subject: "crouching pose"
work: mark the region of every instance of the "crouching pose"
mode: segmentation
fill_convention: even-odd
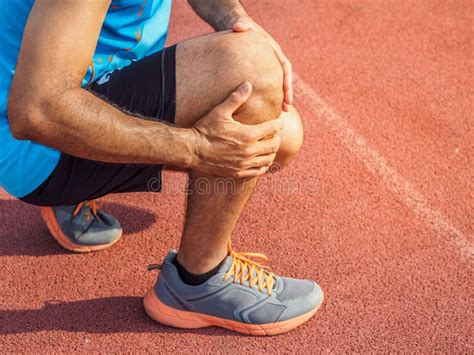
[[[254,259],[262,254],[235,252],[230,245],[231,233],[260,175],[273,166],[285,167],[299,151],[303,137],[300,117],[292,105],[291,66],[276,42],[248,16],[238,0],[189,0],[190,5],[200,17],[216,29],[215,33],[193,39],[165,48],[171,5],[171,0],[84,0],[25,0],[4,2],[0,15],[2,49],[0,57],[0,184],[7,192],[27,203],[40,206],[42,215],[52,235],[64,248],[76,252],[88,252],[106,249],[118,241],[122,232],[119,222],[97,206],[96,198],[112,193],[160,190],[162,168],[186,170],[189,175],[189,190],[185,222],[179,251],[169,253],[161,266],[158,280],[145,296],[144,305],[149,315],[160,323],[185,328],[220,326],[247,334],[262,335],[278,334],[292,329],[306,321],[316,312],[323,299],[321,288],[314,281],[281,277],[265,269]],[[222,177],[232,182],[232,189],[212,189]],[[202,182],[209,187],[202,193]]]

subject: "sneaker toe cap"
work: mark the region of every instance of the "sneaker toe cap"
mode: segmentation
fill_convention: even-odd
[[[114,228],[109,227],[106,229],[95,229],[89,230],[76,239],[76,243],[83,245],[98,245],[109,244],[115,241],[121,237],[122,233],[122,230],[119,226],[118,228],[114,227]]]
[[[285,310],[279,315],[278,321],[285,321],[299,316],[310,312],[319,307],[324,299],[324,295],[322,290],[320,286],[316,283],[308,280],[303,280],[311,284],[310,289],[305,285],[306,292],[302,293],[299,297],[293,299],[290,304],[288,304]]]
[[[88,245],[92,246],[97,245],[109,244],[117,240],[121,237],[122,233],[122,229],[120,224],[118,220],[108,215],[106,219],[103,213],[100,219],[95,219],[94,221],[87,230],[83,232],[77,231],[74,234],[74,242],[81,245]]]

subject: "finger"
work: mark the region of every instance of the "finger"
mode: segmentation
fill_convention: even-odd
[[[282,107],[283,111],[288,112],[290,111],[290,105],[289,105],[285,102],[283,102],[283,106]]]
[[[285,89],[290,89],[293,80],[292,79],[292,67],[291,63],[287,58],[281,51],[280,53],[280,62],[282,66],[283,70],[285,76],[288,76],[287,81],[284,83]]]
[[[238,21],[233,25],[232,30],[235,32],[244,32],[250,30],[251,28],[250,24],[244,21]]]
[[[233,93],[229,95],[227,99],[215,108],[221,109],[225,111],[230,115],[238,109],[242,105],[248,100],[252,91],[252,86],[249,82],[245,82],[239,86]]]
[[[256,141],[264,139],[268,137],[274,136],[275,134],[283,129],[285,123],[282,117],[277,118],[279,119],[270,120],[256,125],[242,125],[242,129],[245,133],[246,137],[251,140]]]
[[[292,68],[291,64],[282,53],[282,60],[281,64],[282,64],[284,78],[283,79],[284,101],[286,103],[290,106],[293,102],[293,86],[292,88],[293,81]]]
[[[262,167],[260,168],[253,168],[245,170],[241,170],[233,172],[231,172],[230,176],[237,179],[252,178],[257,177],[263,175],[268,171],[268,167]]]
[[[290,106],[293,102],[293,91],[292,84],[293,82],[292,67],[291,63],[285,55],[277,43],[273,41],[271,41],[272,46],[277,57],[277,58],[282,66],[284,79],[283,83],[284,97],[284,101]]]
[[[275,159],[276,155],[276,153],[272,153],[272,154],[260,156],[256,156],[256,157],[250,159],[244,163],[244,167],[249,168],[255,168],[268,167],[272,164]]]
[[[277,134],[271,138],[259,141],[255,145],[250,148],[248,148],[246,152],[248,157],[259,156],[271,155],[277,152],[280,146],[281,140],[280,136]]]
[[[292,68],[291,64],[289,61],[285,62],[283,66],[284,74],[284,80],[283,87],[285,94],[285,101],[288,105],[292,105],[293,103],[293,79]]]

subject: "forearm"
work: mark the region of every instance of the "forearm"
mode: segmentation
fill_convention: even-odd
[[[27,132],[25,138],[30,139],[72,155],[88,159],[107,162],[123,163],[164,164],[186,167],[191,163],[193,152],[193,142],[191,130],[170,126],[163,123],[141,119],[128,115],[83,89],[79,88],[68,90],[53,98],[45,98],[34,100],[34,104],[19,103],[12,105],[13,110],[19,113],[16,118],[14,113],[12,118],[22,120],[21,114],[35,118],[22,119],[29,124],[23,124],[23,131]]]
[[[73,0],[36,0],[27,22],[8,101],[8,117],[12,134],[18,139],[29,139],[79,157],[106,162],[156,164],[167,164],[185,167],[193,157],[192,137],[194,133],[189,129],[180,129],[160,123],[143,120],[126,114],[80,87],[83,78],[91,62],[103,22],[110,4],[110,0],[79,1]]]
[[[236,19],[248,16],[239,0],[188,0],[188,2],[196,13],[206,22],[210,25],[217,31],[227,30],[231,28]]]

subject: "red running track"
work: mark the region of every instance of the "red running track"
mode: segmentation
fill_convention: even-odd
[[[208,351],[297,352],[438,351],[451,352],[473,352],[473,205],[473,55],[472,28],[474,8],[473,1],[417,0],[396,1],[358,0],[280,0],[246,2],[249,13],[276,37],[292,61],[298,77],[296,84],[298,107],[306,124],[305,143],[301,154],[284,174],[265,177],[244,213],[234,236],[236,249],[263,252],[270,256],[273,270],[291,276],[308,277],[319,281],[326,292],[326,301],[316,317],[298,330],[278,337],[253,338],[218,329],[182,331],[155,324],[142,310],[142,297],[157,275],[146,272],[146,264],[159,262],[170,248],[177,247],[183,215],[183,175],[167,173],[165,194],[133,194],[107,197],[109,210],[119,217],[125,229],[125,238],[111,250],[89,255],[75,255],[64,251],[50,238],[37,209],[0,194],[0,352],[100,351],[105,352],[134,351],[173,352]],[[170,43],[209,31],[192,13],[183,0],[174,5]]]

